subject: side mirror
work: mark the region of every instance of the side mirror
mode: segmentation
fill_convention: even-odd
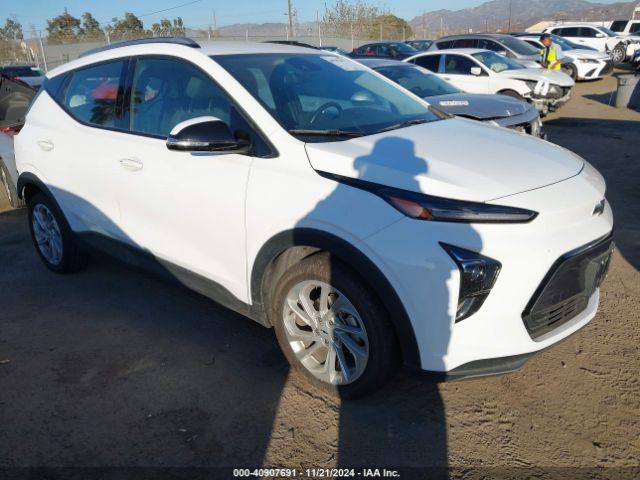
[[[176,125],[172,130],[167,138],[166,145],[169,150],[193,152],[247,153],[249,152],[251,144],[248,140],[236,138],[231,131],[228,125],[218,118],[211,116],[203,116],[184,121]]]
[[[605,38],[605,34],[601,33],[597,33],[596,36],[596,38]]]
[[[495,52],[498,53],[496,54],[503,56],[508,56],[508,52],[505,50],[500,50]]]
[[[470,72],[470,73],[475,76],[479,76],[482,74],[482,70],[480,67],[474,66],[476,67],[471,67]]]

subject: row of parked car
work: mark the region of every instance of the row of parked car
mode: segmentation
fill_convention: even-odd
[[[273,330],[287,360],[314,384],[348,399],[365,395],[386,384],[399,364],[453,378],[505,373],[521,367],[533,354],[554,344],[586,325],[597,313],[599,290],[611,259],[613,219],[602,176],[578,155],[538,138],[541,99],[563,100],[573,81],[561,73],[530,70],[490,50],[475,48],[422,52],[400,62],[383,59],[353,59],[320,50],[285,45],[214,42],[203,46],[189,39],[154,38],[114,44],[88,53],[49,72],[35,100],[24,101],[25,85],[3,77],[0,104],[14,134],[15,156],[5,158],[13,196],[26,203],[33,246],[46,268],[67,274],[82,271],[94,249],[178,282]],[[485,80],[485,96],[468,94],[444,80],[447,75]],[[530,83],[526,92],[509,86],[520,98],[487,95],[514,80]],[[485,109],[488,102],[500,104],[501,112],[490,120]],[[455,63],[468,65],[469,72],[451,74],[446,69]],[[419,65],[422,60],[433,62],[435,74]],[[523,78],[508,73],[524,70]]]

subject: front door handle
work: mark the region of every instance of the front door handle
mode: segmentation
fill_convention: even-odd
[[[37,141],[38,146],[44,151],[49,151],[53,150],[54,146],[53,142],[50,140],[46,139],[42,139]]]
[[[120,159],[120,164],[125,170],[132,171],[138,171],[142,169],[143,168],[143,164],[140,160],[132,158],[122,158],[124,159]]]

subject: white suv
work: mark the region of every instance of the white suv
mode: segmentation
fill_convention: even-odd
[[[632,58],[635,52],[640,46],[639,40],[630,37],[620,36],[606,27],[586,24],[564,24],[551,27],[545,29],[544,32],[554,34],[566,38],[574,43],[587,47],[594,48],[599,51],[609,53],[614,63],[620,63]]]
[[[588,163],[564,149],[527,135],[474,121],[445,117],[419,98],[357,62],[327,52],[276,44],[223,43],[201,46],[187,40],[152,39],[112,46],[51,70],[15,141],[19,175],[18,190],[28,205],[29,223],[37,252],[48,269],[62,273],[78,271],[86,264],[86,249],[97,248],[133,264],[159,272],[271,328],[289,361],[315,384],[348,398],[365,394],[383,385],[400,361],[415,368],[459,377],[512,371],[522,365],[528,357],[577,331],[594,317],[612,246],[612,212],[604,197],[604,180]]]

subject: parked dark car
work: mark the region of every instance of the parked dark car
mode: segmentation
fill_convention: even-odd
[[[371,68],[425,100],[437,109],[453,115],[491,123],[543,138],[538,110],[532,104],[504,95],[478,94],[470,94],[463,92],[431,72],[415,64],[390,60],[374,59],[358,59],[360,63]]]
[[[420,51],[424,51],[428,50],[431,45],[433,44],[433,40],[409,40],[404,43]]]
[[[46,75],[34,65],[28,64],[15,64],[13,65],[7,65],[0,67],[0,74],[10,78],[15,78],[25,83],[34,88],[38,89],[42,83]]]
[[[398,60],[402,60],[410,57],[420,52],[406,43],[398,42],[378,42],[363,45],[353,50],[349,55],[351,58],[381,58]]]

